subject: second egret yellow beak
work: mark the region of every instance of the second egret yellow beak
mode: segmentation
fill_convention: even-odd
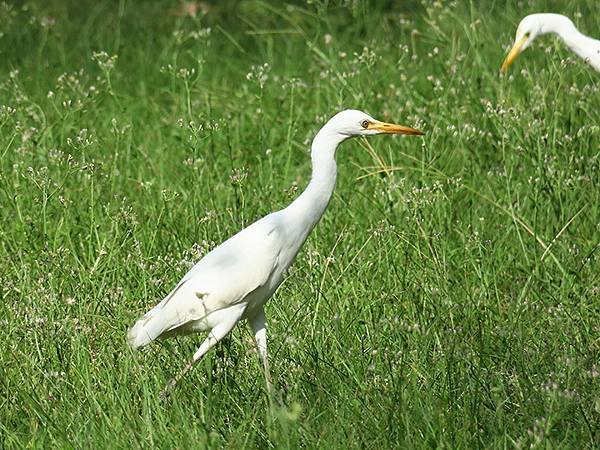
[[[511,65],[521,52],[523,47],[528,39],[528,35],[524,35],[517,41],[516,41],[508,54],[505,59],[500,70],[504,73],[506,73],[510,65]]]
[[[425,133],[410,127],[377,121],[378,122],[371,122],[368,124],[367,129],[374,130],[378,131],[382,133],[393,134],[422,135],[426,134]]]

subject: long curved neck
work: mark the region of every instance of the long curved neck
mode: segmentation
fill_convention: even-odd
[[[595,68],[600,71],[600,41],[591,38],[581,33],[567,17],[557,14],[545,14],[541,33],[553,33],[559,36],[571,51],[575,53]]]
[[[303,231],[304,240],[321,218],[331,198],[335,186],[337,171],[335,159],[335,154],[337,147],[346,137],[330,130],[325,125],[314,138],[311,149],[312,169],[312,177],[306,189],[285,209],[294,222],[294,226],[300,227]]]

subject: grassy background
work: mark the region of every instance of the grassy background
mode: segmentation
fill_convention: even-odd
[[[440,2],[218,2],[195,18],[177,15],[177,2],[66,2],[54,1],[0,5],[0,282],[1,286],[0,425],[3,447],[70,447],[385,448],[389,447],[502,448],[594,448],[600,445],[600,127],[600,77],[551,36],[542,37],[518,59],[507,78],[497,72],[522,15],[543,10],[566,13],[589,35],[600,29],[599,2]],[[176,283],[194,260],[248,223],[289,203],[310,177],[309,141],[328,117],[343,108],[360,108],[379,118],[418,127],[428,133],[423,139],[382,137],[345,143],[338,153],[340,179],[328,211],[306,244],[291,273],[267,307],[272,371],[285,406],[270,409],[250,332],[242,325],[185,378],[165,404],[157,393],[193,353],[202,336],[165,341],[135,354],[126,347],[125,330]]]

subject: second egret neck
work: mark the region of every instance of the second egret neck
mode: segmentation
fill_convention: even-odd
[[[600,71],[600,42],[585,35],[578,30],[570,19],[559,14],[543,14],[543,19],[541,33],[553,33],[557,35],[562,39],[566,46],[596,69]]]

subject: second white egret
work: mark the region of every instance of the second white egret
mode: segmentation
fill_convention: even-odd
[[[559,36],[568,48],[580,57],[598,71],[600,71],[600,41],[589,37],[580,32],[569,18],[563,15],[550,13],[538,13],[525,16],[518,26],[514,43],[502,65],[501,70],[505,72],[523,50],[530,46],[534,39],[539,35],[549,33],[553,33]]]
[[[204,331],[210,331],[189,363],[167,386],[165,393],[198,361],[218,342],[226,336],[240,320],[247,319],[254,332],[259,354],[266,377],[267,389],[271,389],[267,350],[266,320],[263,306],[283,281],[284,275],[311,231],[319,221],[329,202],[334,189],[337,171],[335,156],[338,145],[350,137],[380,134],[399,134],[422,135],[420,131],[409,127],[381,122],[361,111],[345,110],[332,117],[321,129],[313,140],[311,149],[312,165],[312,178],[306,189],[285,209],[272,213],[255,222],[230,238],[207,254],[191,269],[165,298],[135,323],[128,333],[129,344],[134,348],[146,345],[157,338]]]

